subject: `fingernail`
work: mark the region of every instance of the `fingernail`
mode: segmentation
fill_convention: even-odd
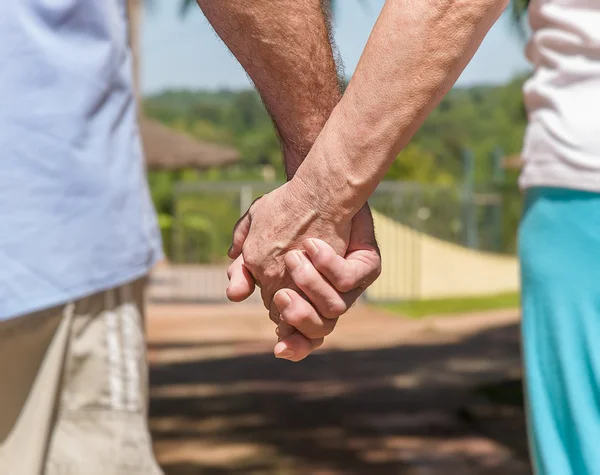
[[[286,349],[276,355],[276,358],[283,359],[290,359],[294,357],[294,351],[288,348],[289,349]]]
[[[278,310],[281,312],[291,304],[292,302],[290,295],[284,290],[279,290],[275,295],[273,300]]]
[[[305,249],[311,257],[313,257],[317,254],[319,250],[315,243],[313,239],[308,239],[304,241],[303,245]]]
[[[286,265],[288,266],[289,270],[293,271],[295,270],[302,265],[302,260],[300,254],[300,252],[296,251],[290,251],[286,256]]]

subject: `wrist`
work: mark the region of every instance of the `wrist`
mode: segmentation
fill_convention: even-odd
[[[367,115],[361,110],[359,101],[351,93],[346,95],[334,110],[316,140],[306,159],[300,158],[298,151],[289,149],[289,159],[285,162],[290,164],[288,178],[294,177],[297,182],[301,182],[305,190],[310,189],[308,199],[320,212],[337,221],[348,221],[352,219],[368,199],[384,176],[389,166],[397,154],[397,146],[394,139],[398,133],[392,133],[394,123],[389,118]]]
[[[326,184],[317,174],[309,174],[302,172],[302,166],[289,182],[284,186],[288,187],[288,193],[293,200],[293,205],[299,207],[301,213],[306,212],[314,215],[314,217],[335,224],[346,224],[351,222],[353,215],[343,212],[338,203],[330,194],[325,191]]]
[[[278,130],[281,141],[285,169],[288,180],[292,178],[300,166],[309,154],[320,135],[332,113],[341,98],[341,93],[337,88],[328,92],[324,91],[319,94],[320,101],[316,103],[314,99],[306,104],[307,110],[297,111],[291,116],[300,119],[293,122],[292,130],[288,127],[284,132],[278,125]]]
[[[296,172],[295,179],[308,184],[314,191],[314,204],[326,214],[336,220],[350,221],[362,207],[375,189],[385,172],[385,165],[381,166],[385,160],[386,153],[383,148],[372,141],[367,132],[363,134],[360,128],[349,127],[352,121],[347,119],[336,109],[314,146],[309,155]]]
[[[281,138],[282,150],[284,165],[287,178],[289,180],[294,176],[300,166],[307,157],[312,149],[325,125],[329,116],[315,116],[307,123],[297,125],[298,129],[295,134],[297,136],[294,141],[280,134]]]
[[[287,146],[282,144],[282,150],[284,165],[285,173],[288,182],[293,178],[297,171],[300,166],[305,159],[308,153],[304,153],[296,148]]]

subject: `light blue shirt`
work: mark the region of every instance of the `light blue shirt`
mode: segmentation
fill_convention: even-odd
[[[51,307],[119,285],[144,275],[161,256],[160,239],[154,211],[150,201],[140,143],[132,83],[132,63],[129,49],[125,0],[19,0],[0,2],[0,320]]]

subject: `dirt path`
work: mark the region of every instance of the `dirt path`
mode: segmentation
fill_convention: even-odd
[[[518,406],[490,404],[476,387],[518,381],[520,373],[517,314],[513,312],[410,321],[364,306],[349,313],[321,351],[299,365],[273,359],[271,351],[274,343],[273,328],[261,307],[237,305],[151,306],[149,314],[149,328],[152,390],[151,423],[157,454],[168,475],[225,474],[304,475],[370,474],[445,475],[524,475],[530,473],[524,455],[524,432],[522,412]]]

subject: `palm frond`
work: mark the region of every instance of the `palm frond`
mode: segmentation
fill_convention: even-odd
[[[524,37],[526,33],[526,28],[525,23],[527,16],[527,11],[529,6],[530,0],[512,0],[511,5],[511,9],[510,13],[512,18],[513,23],[517,28],[519,32]]]
[[[183,18],[188,12],[189,14],[190,9],[193,5],[197,5],[195,0],[183,0],[181,1],[180,10],[180,14]]]

